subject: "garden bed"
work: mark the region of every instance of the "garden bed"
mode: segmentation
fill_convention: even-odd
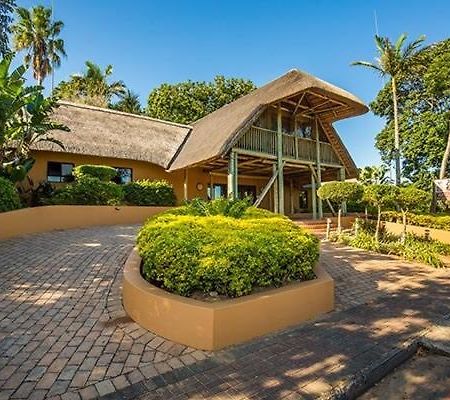
[[[207,350],[216,350],[234,344],[240,343],[259,336],[295,325],[334,309],[334,281],[319,264],[314,269],[316,278],[307,282],[292,283],[283,287],[263,291],[238,298],[210,303],[170,293],[147,282],[141,275],[141,260],[135,248],[125,264],[123,282],[123,305],[129,316],[140,325],[148,330],[171,340],[196,348]]]

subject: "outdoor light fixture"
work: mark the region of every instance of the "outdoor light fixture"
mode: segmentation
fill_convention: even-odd
[[[203,185],[202,183],[197,183],[196,187],[198,191],[202,191],[204,186]]]

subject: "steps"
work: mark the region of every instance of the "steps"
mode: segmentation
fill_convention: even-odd
[[[316,235],[317,236],[324,236],[326,233],[327,223],[325,219],[321,220],[293,220],[294,223],[303,228]],[[333,223],[332,226],[333,228]]]

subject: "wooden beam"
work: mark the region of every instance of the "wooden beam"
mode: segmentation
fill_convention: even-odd
[[[228,170],[227,183],[227,197],[230,198],[234,198],[235,194],[233,191],[234,181],[234,177],[233,175],[235,171],[234,163],[235,161],[234,152],[231,152],[229,158]]]
[[[187,201],[188,199],[188,171],[187,167],[184,171],[184,178],[183,187],[184,201]]]
[[[272,177],[269,180],[267,184],[262,191],[259,196],[256,200],[254,204],[255,207],[258,207],[261,203],[264,198],[267,194],[277,178],[278,172],[276,168],[276,166],[273,171]]]
[[[282,122],[282,118],[281,107],[279,107],[277,114],[277,156],[278,182],[278,189],[279,203],[278,205],[280,214],[284,215],[284,190],[283,167],[283,141]]]
[[[296,113],[299,107],[300,107],[304,97],[305,97],[306,93],[307,92],[303,92],[295,107],[295,108],[292,114],[293,114],[294,117]]]

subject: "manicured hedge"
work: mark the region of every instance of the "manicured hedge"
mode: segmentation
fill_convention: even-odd
[[[171,206],[175,205],[176,201],[174,190],[171,184],[164,180],[142,180],[138,181],[132,182],[123,186],[125,202],[130,205],[149,206]]]
[[[85,164],[87,165],[82,165],[78,166],[73,169],[73,174],[76,180],[86,176],[91,177],[97,178],[102,181],[106,182],[110,182],[113,178],[117,176],[117,171],[112,167],[101,165],[89,165]]]
[[[89,205],[117,205],[122,203],[124,196],[122,186],[111,182],[100,181],[100,179],[83,175],[77,179],[74,183],[69,184],[57,190],[49,202],[52,204]]]
[[[285,218],[278,215],[249,208],[238,218],[219,214],[203,216],[199,215],[188,215],[193,210],[186,206],[169,211],[150,219],[141,230],[137,240],[139,252],[143,260],[143,277],[169,291],[188,297],[197,291],[206,294],[213,292],[232,297],[236,297],[248,294],[257,288],[270,287],[278,287],[292,281],[308,280],[314,277],[313,269],[319,254],[318,240]],[[212,201],[211,209],[223,207]],[[234,202],[236,208],[238,203]]]
[[[21,206],[19,195],[16,188],[13,183],[5,178],[0,177],[0,212],[4,212],[14,210],[20,208]]]
[[[410,225],[420,226],[428,228],[432,228],[446,230],[450,231],[450,215],[441,215],[423,214],[407,213],[407,223]],[[402,223],[402,216],[401,212],[391,211],[387,212],[382,212],[382,219],[386,221]]]

